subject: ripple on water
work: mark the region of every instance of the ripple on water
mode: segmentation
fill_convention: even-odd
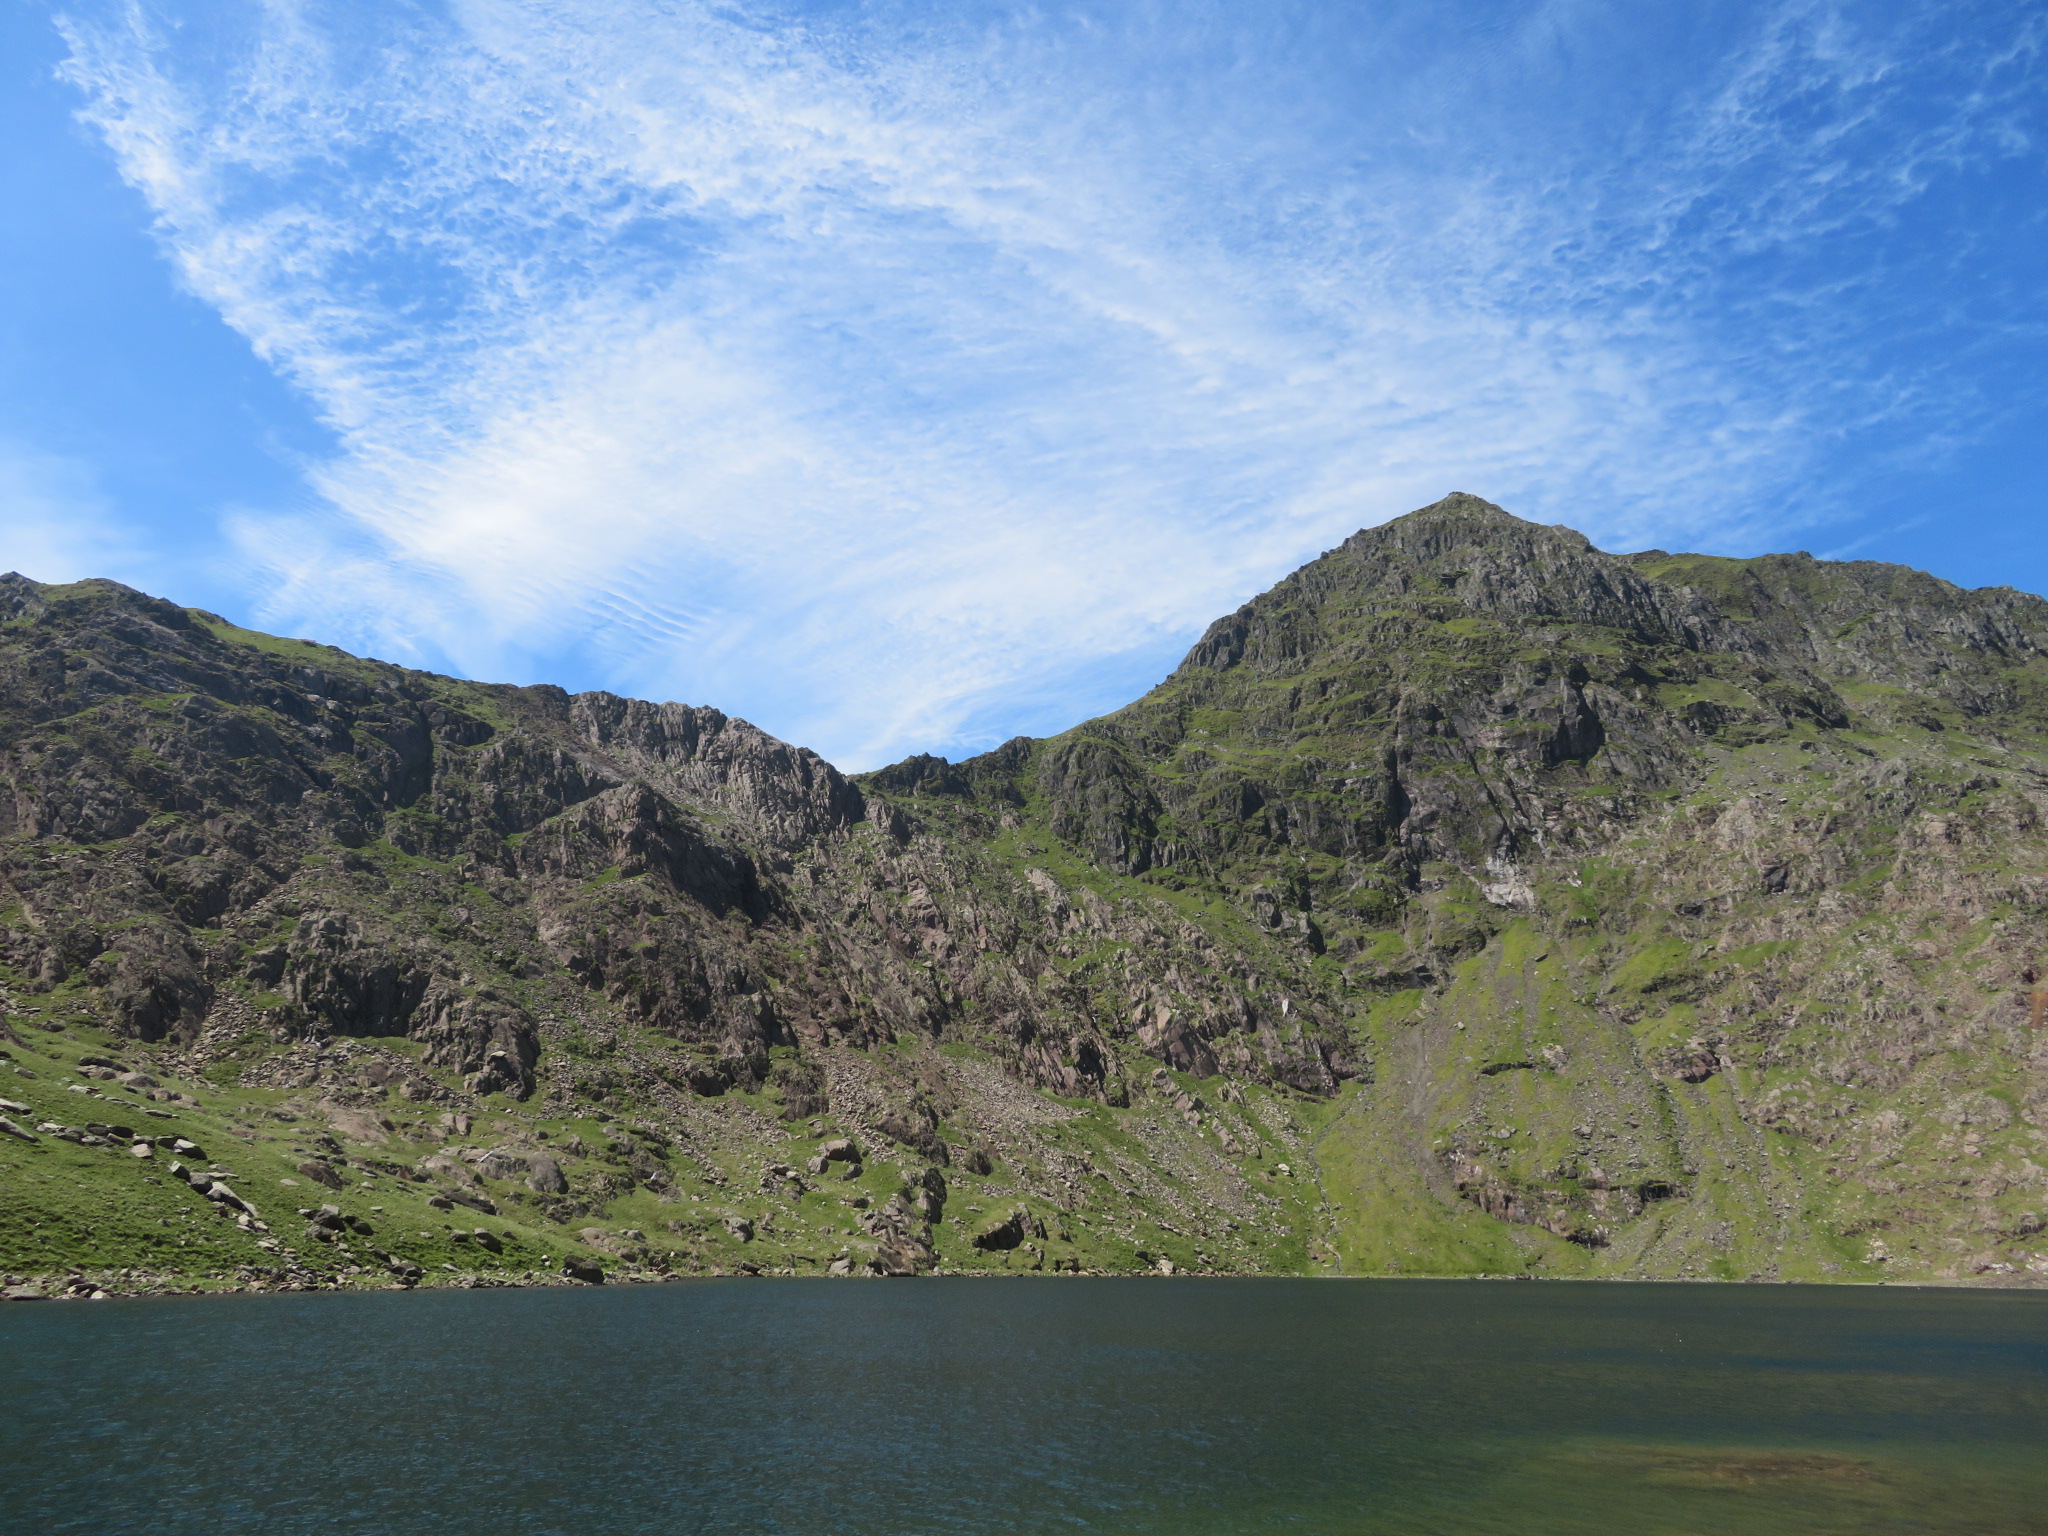
[[[296,1536],[757,1532],[850,1536],[988,1532],[1342,1533],[1346,1536],[1824,1536],[1897,1532],[2037,1536],[2048,1529],[2048,1295],[1956,1292],[1408,1282],[1019,1280],[999,1282],[711,1282],[621,1290],[238,1298],[0,1309],[0,1531]]]

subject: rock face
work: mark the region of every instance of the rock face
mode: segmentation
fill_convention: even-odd
[[[1024,1243],[1027,1237],[1035,1235],[1042,1239],[1045,1235],[1042,1221],[1035,1221],[1028,1210],[1019,1207],[1000,1220],[990,1224],[972,1239],[974,1247],[986,1251],[1002,1251],[1014,1249]]]
[[[2037,1245],[2048,1093],[2038,980],[2048,956],[2048,603],[1872,563],[1608,553],[1457,495],[1351,539],[1212,626],[1162,685],[1116,714],[958,764],[923,755],[856,779],[717,710],[455,681],[248,632],[105,581],[57,588],[0,576],[0,983],[12,997],[78,996],[120,1037],[183,1052],[260,1038],[279,1064],[246,1070],[326,1086],[346,1042],[405,1042],[329,1110],[352,1142],[389,1134],[376,1100],[679,1114],[728,1097],[857,1130],[870,1153],[927,1169],[871,1231],[884,1273],[930,1267],[947,1181],[1005,1167],[1066,1210],[1152,1209],[1213,1174],[1250,1219],[1274,1173],[1260,1108],[1341,1099],[1312,1155],[1334,1217],[1307,1250],[1359,1270],[1555,1268],[1578,1273],[1944,1275],[2024,1262]],[[1051,1126],[1092,1106],[1164,1126],[1141,1171],[1058,1161]],[[550,1154],[502,1151],[500,1173],[543,1202],[599,1201]],[[659,1145],[614,1146],[609,1188],[667,1191],[676,1177]],[[450,1205],[494,1209],[458,1158],[420,1163]],[[811,1179],[862,1177],[860,1146],[842,1136],[809,1154]],[[1045,1228],[1021,1207],[970,1241],[1005,1254]]]
[[[604,1271],[596,1261],[571,1254],[562,1261],[562,1274],[570,1280],[587,1284],[603,1284]]]

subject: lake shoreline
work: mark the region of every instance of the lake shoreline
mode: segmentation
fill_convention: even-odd
[[[0,1302],[182,1299],[251,1294],[290,1295],[491,1290],[565,1290],[655,1286],[726,1279],[870,1281],[914,1278],[925,1281],[1122,1280],[1401,1282],[1539,1283],[1606,1287],[1689,1286],[1723,1289],[1759,1286],[1818,1291],[1889,1290],[1969,1290],[2048,1291],[2048,1277],[1998,1275],[1951,1279],[1816,1281],[1804,1280],[1727,1280],[1705,1277],[1642,1277],[1614,1278],[1520,1274],[1289,1274],[1129,1271],[950,1271],[915,1276],[733,1267],[682,1273],[651,1271],[609,1272],[600,1283],[555,1273],[429,1275],[413,1282],[377,1278],[300,1274],[191,1276],[69,1271],[59,1274],[1,1276]]]

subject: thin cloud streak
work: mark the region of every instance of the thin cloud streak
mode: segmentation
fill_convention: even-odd
[[[116,517],[88,464],[0,438],[0,505],[7,513],[0,525],[0,572],[14,572],[48,583],[67,583],[95,576],[133,579],[152,562],[139,534]]]
[[[1825,6],[1781,7],[1627,127],[1640,141],[1621,159],[1596,123],[1517,115],[1578,109],[1556,38],[1598,35],[1608,11],[1567,5],[1491,35],[1486,53],[1373,76],[1374,97],[1220,8],[1091,30],[1063,13],[992,13],[935,30],[879,8],[835,29],[709,6],[456,0],[443,15],[268,0],[202,37],[137,4],[76,11],[69,72],[180,271],[334,426],[343,451],[309,472],[325,513],[236,517],[242,549],[271,575],[266,621],[493,677],[572,650],[614,685],[733,708],[850,766],[986,743],[1006,698],[1075,695],[1068,719],[1102,703],[1104,657],[1141,664],[1352,528],[1462,488],[1621,545],[1757,539],[1830,445],[1892,418],[1968,435],[1924,378],[1859,365],[1873,349],[1840,292],[1878,279],[1807,269],[1830,238],[1898,216],[1944,168],[1990,160],[2028,142],[2018,95],[2039,46],[2020,25],[1995,49],[1913,65],[1913,34],[1861,35]],[[1940,71],[1942,112],[1903,122],[1899,80]],[[1258,64],[1214,71],[1174,50],[1221,47]]]

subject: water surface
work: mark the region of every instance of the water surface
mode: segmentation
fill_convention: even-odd
[[[1424,1282],[1013,1279],[909,1282],[707,1281],[651,1288],[304,1296],[20,1305],[0,1309],[0,1530],[196,1536],[385,1533],[623,1536],[627,1533],[1262,1532],[1545,1536],[1938,1532],[2038,1536],[2048,1531],[2048,1294],[1935,1291]]]

